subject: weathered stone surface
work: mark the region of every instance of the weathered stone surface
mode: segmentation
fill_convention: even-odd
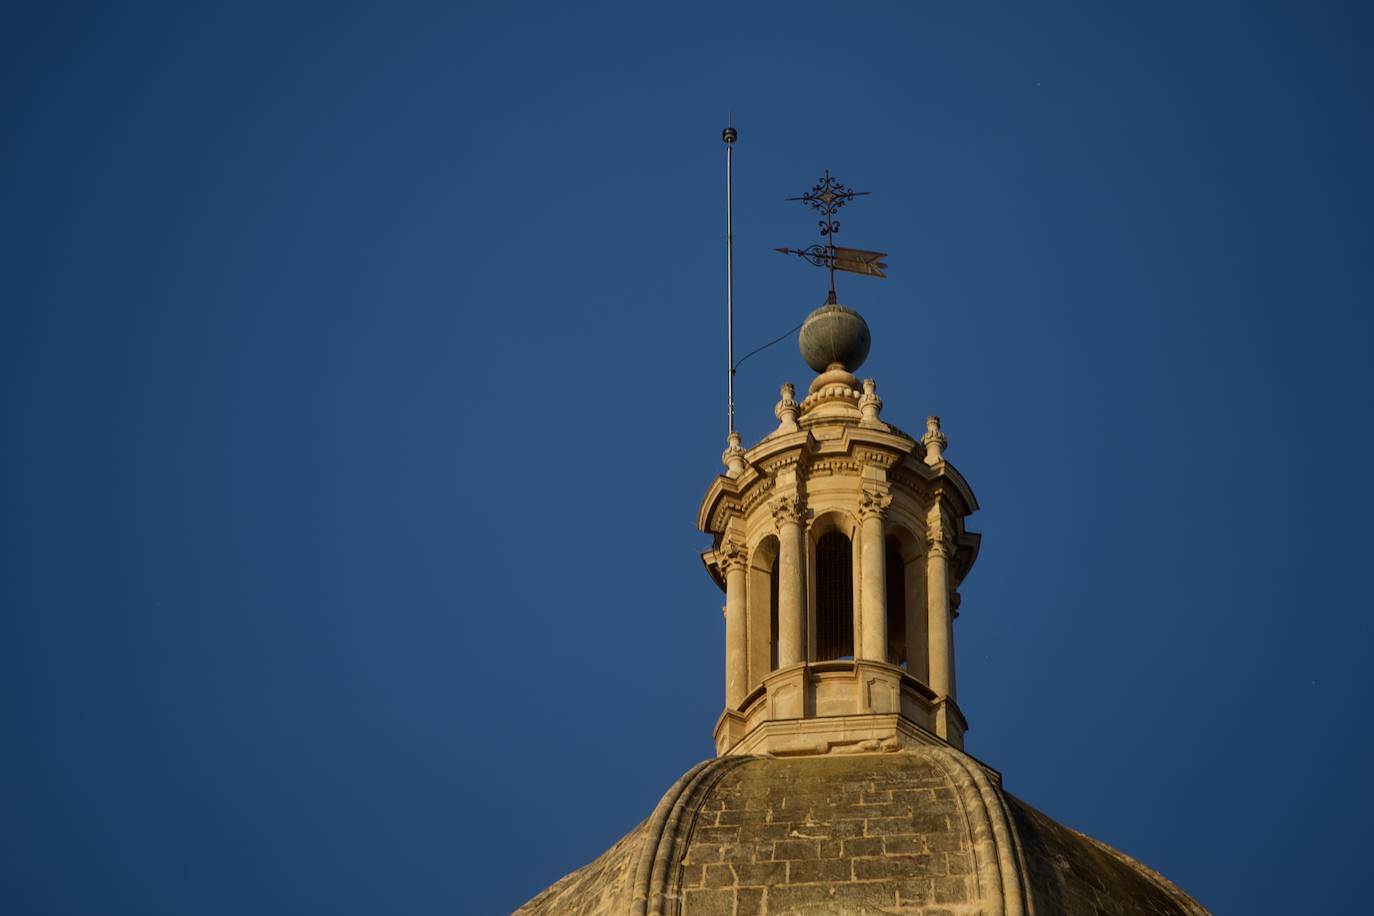
[[[593,914],[649,916],[777,916],[781,914],[902,914],[964,916],[1089,916],[1195,916],[1206,912],[1169,882],[1132,859],[1056,823],[1003,791],[975,761],[950,747],[928,747],[897,753],[837,757],[721,758],[694,769],[669,792],[653,816],[595,862],[565,878],[518,911],[522,914]]]
[[[1120,852],[1056,822],[1009,794],[1006,798],[1012,820],[1025,852],[1027,879],[1040,912],[1095,913],[1104,916],[1185,912],[1202,912],[1195,903],[1164,877]]]
[[[566,876],[525,904],[517,913],[542,914],[566,914],[570,916],[594,916],[625,912],[624,901],[629,900],[631,880],[642,843],[645,824],[643,822],[593,862]]]

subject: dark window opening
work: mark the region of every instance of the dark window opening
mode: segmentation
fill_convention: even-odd
[[[853,656],[853,584],[852,551],[850,539],[840,532],[828,532],[817,541],[816,554],[817,559],[816,572],[817,593],[816,598],[816,660],[830,660]]]
[[[779,563],[775,557],[769,576],[769,607],[770,671],[778,668],[779,607]]]
[[[888,638],[887,659],[889,663],[906,666],[907,662],[906,631],[906,576],[900,546],[895,538],[887,538],[885,545],[885,574],[887,634]]]

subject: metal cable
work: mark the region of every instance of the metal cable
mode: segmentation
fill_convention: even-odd
[[[749,352],[734,364],[732,368],[732,373],[738,369],[740,365],[750,357],[784,340],[799,331],[803,324],[800,324],[782,335],[767,343]]]

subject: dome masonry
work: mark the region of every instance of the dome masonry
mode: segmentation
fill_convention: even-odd
[[[850,372],[854,372],[862,365],[870,350],[871,338],[867,323],[858,312],[841,305],[830,303],[817,308],[805,320],[799,333],[799,349],[808,366],[819,374],[837,363]]]

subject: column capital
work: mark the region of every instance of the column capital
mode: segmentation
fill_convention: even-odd
[[[952,528],[939,519],[935,519],[929,523],[925,547],[928,555],[948,558],[954,556],[954,546],[955,534]]]
[[[747,565],[748,555],[743,544],[734,537],[724,539],[716,550],[715,555],[716,562],[722,573],[726,575],[736,569],[744,569]]]
[[[796,495],[784,495],[773,499],[770,504],[770,509],[776,527],[780,530],[783,525],[790,523],[800,525],[805,521],[809,513],[804,499]]]
[[[873,486],[865,486],[862,491],[858,511],[861,520],[876,517],[880,519],[884,517],[892,502],[892,497],[886,489]]]

